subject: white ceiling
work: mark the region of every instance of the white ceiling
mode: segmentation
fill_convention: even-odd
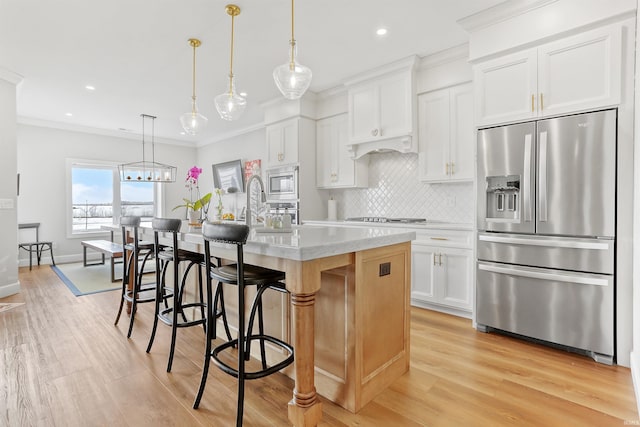
[[[25,77],[18,89],[18,115],[21,120],[58,122],[66,126],[82,126],[115,131],[126,129],[139,134],[141,129],[140,113],[156,115],[155,132],[157,137],[204,143],[261,122],[263,118],[260,104],[280,96],[272,78],[272,69],[286,61],[290,31],[290,0],[237,0],[242,12],[235,20],[235,47],[234,70],[237,90],[248,92],[248,106],[242,118],[235,122],[226,122],[218,117],[212,98],[225,90],[229,65],[230,18],[225,11],[226,0],[56,0],[0,0],[0,65]],[[312,91],[317,92],[336,86],[345,78],[413,54],[424,56],[467,42],[467,34],[456,24],[457,20],[497,4],[503,0],[297,0],[296,5],[296,34],[299,62],[311,68],[313,73]],[[206,131],[195,137],[180,135],[179,115],[190,110],[192,51],[187,38],[200,38],[202,45],[197,51],[197,91],[199,111],[210,119]],[[375,30],[382,25],[390,31],[385,38],[376,37]],[[95,85],[96,91],[88,92],[85,85]]]

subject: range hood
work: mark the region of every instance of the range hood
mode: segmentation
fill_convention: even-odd
[[[369,153],[376,152],[385,152],[394,151],[402,153],[417,153],[417,145],[411,135],[406,135],[399,137],[391,138],[387,139],[347,144],[347,149],[352,159],[357,159]]]

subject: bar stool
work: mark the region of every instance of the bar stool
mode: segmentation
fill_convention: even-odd
[[[277,372],[292,363],[294,359],[294,351],[292,346],[277,338],[264,333],[262,302],[262,295],[268,288],[286,294],[285,284],[281,282],[284,278],[284,273],[266,268],[245,264],[243,260],[243,247],[246,242],[250,229],[248,226],[239,224],[216,224],[205,222],[202,229],[205,251],[205,262],[207,274],[207,302],[211,304],[211,289],[213,280],[223,283],[237,286],[238,296],[238,331],[237,338],[224,343],[211,349],[211,341],[216,338],[213,333],[215,320],[212,315],[208,315],[205,355],[201,383],[192,408],[198,409],[205,387],[211,358],[222,371],[238,379],[237,414],[236,425],[241,427],[243,417],[244,381],[261,378]],[[237,245],[237,264],[214,267],[211,262],[210,242],[215,242]],[[250,346],[252,341],[259,341],[262,365],[260,370],[247,372],[244,363],[250,359]],[[269,367],[267,364],[265,346],[266,341],[286,351],[286,358]],[[248,325],[246,332],[244,316],[245,306],[244,286],[253,286],[258,289],[251,307]],[[220,353],[237,346],[237,369],[220,360]],[[258,317],[258,334],[253,334],[253,327],[257,311]]]
[[[124,303],[126,301],[131,303],[130,321],[127,336],[130,339],[137,309],[137,304],[142,303],[155,302],[155,294],[156,282],[143,283],[144,270],[147,262],[154,252],[154,247],[153,243],[139,240],[139,234],[138,230],[140,223],[140,217],[136,216],[124,216],[120,218],[120,222],[122,233],[122,239],[124,251],[130,254],[123,257],[123,267],[122,290],[120,304],[114,325],[118,324]],[[139,260],[142,256],[142,264],[139,266]],[[131,277],[131,271],[133,268],[133,277]],[[134,236],[131,239],[129,232]],[[164,297],[169,298],[170,294]]]
[[[156,259],[156,281],[159,285],[156,289],[154,320],[151,334],[146,352],[150,352],[153,344],[159,320],[172,327],[172,334],[167,372],[171,371],[175,348],[177,329],[200,325],[206,330],[206,315],[205,310],[207,306],[204,301],[203,293],[202,272],[200,267],[204,264],[204,256],[199,253],[178,248],[178,236],[182,223],[181,219],[154,218],[152,222]],[[199,302],[183,303],[184,292],[189,272],[195,266],[198,274]],[[166,273],[171,262],[173,262],[173,305],[160,310],[160,301],[164,299],[163,291],[166,287]],[[184,310],[189,308],[200,308],[201,317],[191,320],[187,319]],[[159,243],[159,233],[170,233],[172,245],[164,248]],[[188,263],[180,280],[179,274],[179,263]],[[181,321],[177,316],[181,315]]]
[[[24,242],[18,244],[19,248],[29,252],[29,269],[32,270],[32,257],[35,253],[37,261],[37,264],[40,265],[43,252],[48,250],[50,253],[52,265],[56,265],[53,254],[53,242],[49,241],[39,241],[39,229],[40,223],[23,223],[18,225],[18,229],[35,229],[35,242]]]

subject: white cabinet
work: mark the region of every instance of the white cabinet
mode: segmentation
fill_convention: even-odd
[[[416,99],[414,76],[414,68],[417,57],[412,57],[407,60],[400,61],[356,79],[345,83],[348,88],[348,136],[352,157],[357,158],[370,150],[392,148],[402,152],[415,152],[417,144],[411,140],[415,133]]]
[[[419,232],[415,241],[412,242],[412,287],[411,298],[414,305],[420,306],[463,316],[470,316],[473,304],[473,252],[471,248],[471,231],[431,230],[427,232]]]
[[[430,182],[442,182],[470,180],[474,180],[475,146],[475,128],[473,122],[473,86],[469,83],[420,95],[418,99],[419,143],[419,180]]]
[[[368,186],[368,156],[355,160],[351,158],[347,146],[348,141],[347,134],[347,114],[336,116],[316,121],[316,174],[316,184],[318,188],[351,188]]]
[[[292,119],[270,125],[266,127],[267,151],[266,167],[275,167],[283,165],[298,163],[298,145],[299,137],[298,133],[299,129],[298,123],[298,119]]]
[[[621,95],[621,30],[618,25],[600,28],[539,46],[535,48],[476,64],[474,70],[476,124],[480,126],[537,118],[612,106],[619,104]]]

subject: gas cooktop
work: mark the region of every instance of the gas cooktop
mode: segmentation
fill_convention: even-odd
[[[428,221],[423,218],[399,218],[377,217],[354,217],[352,218],[348,218],[344,221],[363,222],[391,223],[423,223]]]

